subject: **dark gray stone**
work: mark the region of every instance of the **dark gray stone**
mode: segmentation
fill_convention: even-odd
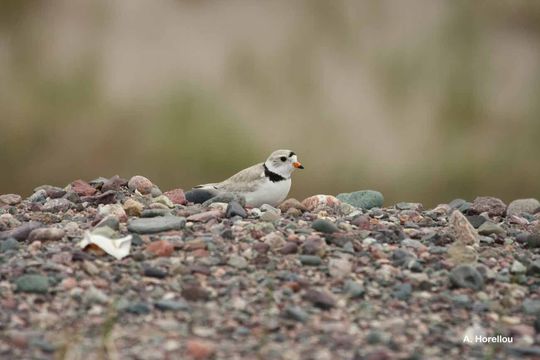
[[[188,303],[184,301],[168,300],[159,300],[154,303],[155,307],[160,310],[163,311],[189,311],[190,307]]]
[[[0,232],[0,239],[5,239],[11,237],[17,240],[21,241],[26,239],[33,230],[43,227],[43,223],[32,221],[25,223],[14,229],[8,231]]]
[[[23,275],[19,277],[15,280],[16,290],[22,292],[35,293],[44,294],[48,292],[49,286],[49,280],[47,276],[30,274],[28,275]]]
[[[333,233],[339,231],[338,227],[333,223],[327,220],[323,219],[316,219],[312,224],[312,228],[317,231],[325,233]]]
[[[484,286],[484,280],[482,275],[477,269],[472,266],[468,265],[460,265],[452,270],[450,274],[450,280],[453,285],[457,287],[465,288],[469,288],[477,291],[482,289]]]
[[[309,319],[309,315],[301,308],[296,306],[290,306],[285,309],[283,313],[283,317],[294,320],[300,322],[305,322]]]
[[[300,254],[299,259],[303,266],[304,265],[313,266],[317,266],[321,264],[322,263],[322,259],[318,256],[312,255],[301,255]]]
[[[207,190],[201,189],[192,189],[194,190],[186,191],[185,196],[187,201],[193,203],[201,204],[215,196],[215,192]]]
[[[15,238],[11,237],[1,242],[0,243],[0,252],[6,252],[12,250],[18,250],[20,245],[18,241]]]

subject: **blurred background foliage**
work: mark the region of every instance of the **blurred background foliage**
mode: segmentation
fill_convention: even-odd
[[[540,1],[514,0],[492,2],[459,0],[361,1],[346,0],[262,1],[240,0],[218,1],[66,0],[44,1],[3,0],[0,6],[0,193],[16,192],[28,195],[34,187],[43,184],[64,185],[77,178],[91,179],[101,176],[144,174],[165,190],[221,180],[240,169],[265,158],[275,148],[290,148],[298,153],[307,170],[296,173],[291,195],[300,199],[315,193],[336,193],[370,188],[382,191],[388,202],[419,201],[428,205],[487,194],[510,200],[520,197],[540,197]]]

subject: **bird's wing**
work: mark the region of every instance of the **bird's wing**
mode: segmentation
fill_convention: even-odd
[[[255,191],[259,184],[259,182],[264,176],[264,170],[263,163],[259,163],[243,170],[234,175],[220,183],[216,184],[212,184],[219,190],[222,190],[228,192],[250,192]]]

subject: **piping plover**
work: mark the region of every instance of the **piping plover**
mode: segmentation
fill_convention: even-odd
[[[294,152],[289,150],[276,150],[268,157],[264,163],[259,163],[243,170],[223,181],[219,183],[205,184],[194,187],[194,189],[202,189],[211,191],[217,194],[226,192],[239,194],[245,197],[247,206],[258,207],[264,204],[276,206],[286,198],[291,186],[291,174],[296,169],[304,169]]]

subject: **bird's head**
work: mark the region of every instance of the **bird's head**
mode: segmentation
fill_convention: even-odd
[[[286,178],[289,178],[295,169],[304,169],[303,165],[298,161],[297,156],[293,151],[289,150],[276,150],[268,157],[265,163],[266,167],[271,171]]]

